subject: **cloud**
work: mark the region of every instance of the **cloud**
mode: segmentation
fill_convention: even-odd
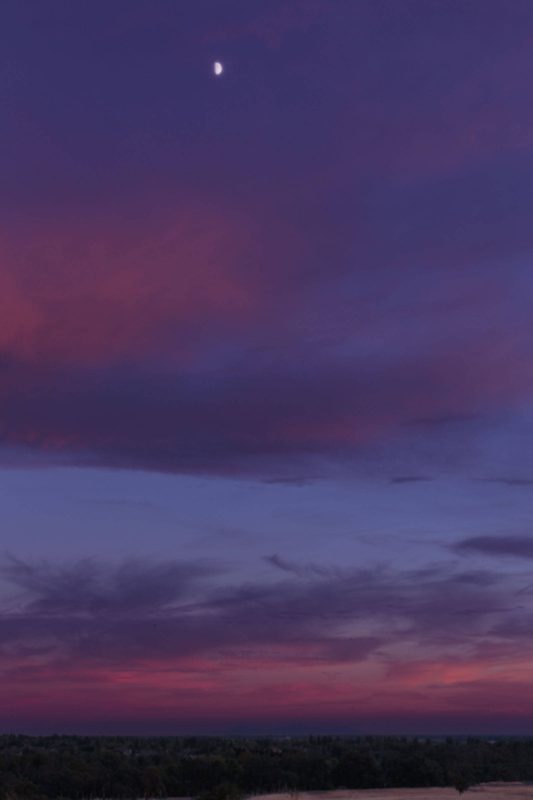
[[[253,12],[248,19],[244,19],[241,23],[231,26],[227,26],[211,32],[206,38],[207,42],[228,41],[237,39],[250,38],[256,39],[274,48],[278,48],[283,43],[287,36],[296,31],[305,31],[319,18],[322,13],[327,11],[327,4],[322,0],[276,0],[270,7],[268,11],[260,14]]]
[[[275,661],[324,661],[366,658],[382,641],[376,635],[332,635],[332,629],[326,630],[314,609],[302,614],[302,591],[285,584],[243,585],[214,590],[209,585],[223,574],[220,567],[203,563],[170,562],[149,564],[131,561],[114,566],[87,560],[59,567],[44,563],[29,563],[9,557],[2,570],[3,579],[17,589],[17,594],[0,615],[0,642],[7,653],[14,648],[22,656],[41,644],[61,660],[84,659],[88,663],[124,663],[157,659],[185,659],[211,653],[213,658],[230,657],[233,651],[247,649],[250,657],[262,657]],[[290,610],[292,595],[299,600],[299,609]],[[325,613],[329,619],[336,614],[333,609]]]
[[[149,186],[144,173],[130,199],[116,173],[101,166],[102,153],[91,150],[106,206],[88,200],[73,165],[78,146],[83,164],[89,156],[85,128],[72,118],[71,164],[62,164],[74,210],[53,199],[59,158],[38,158],[53,174],[34,214],[28,200],[14,223],[0,230],[0,439],[11,464],[17,446],[34,460],[162,471],[260,476],[271,481],[303,483],[360,459],[366,465],[373,447],[400,448],[397,483],[426,473],[432,464],[403,462],[417,449],[436,461],[473,452],[488,415],[510,413],[532,393],[528,274],[521,264],[531,249],[531,104],[523,101],[532,50],[512,23],[518,42],[496,54],[489,68],[465,32],[492,25],[479,4],[443,27],[426,11],[413,20],[391,3],[383,13],[372,3],[342,3],[335,13],[323,1],[277,2],[263,12],[243,3],[227,11],[227,27],[208,4],[190,12],[190,32],[169,9],[154,8],[151,24],[165,34],[158,67],[147,53],[142,10],[131,17],[127,34],[139,45],[122,54],[125,76],[131,53],[138,53],[133,67],[160,79],[149,81],[151,131],[144,129],[134,108],[121,108],[118,150],[125,171],[138,170],[139,152],[130,142],[157,142],[143,152],[155,174]],[[276,70],[250,64],[267,88],[253,104],[235,103],[225,111],[229,136],[220,137],[215,125],[198,131],[198,147],[171,126],[168,75],[189,74],[190,67],[175,69],[176,41],[205,34],[205,19],[213,21],[210,36],[256,38],[279,44],[292,32],[305,32],[301,73],[282,61],[284,91],[279,95]],[[112,21],[113,36],[101,41],[103,76],[117,53],[110,43],[122,28],[119,16]],[[118,94],[102,92],[97,120],[115,119]],[[190,119],[201,119],[214,100],[202,83]],[[19,151],[11,161],[17,187],[22,168],[41,175]],[[98,38],[98,13],[87,11],[82,18]],[[453,43],[454,70],[441,70]],[[342,115],[334,136],[325,121]],[[58,44],[58,61],[76,67]],[[368,58],[377,46],[388,54],[386,59]],[[90,142],[116,134],[109,126]]]
[[[452,564],[409,571],[378,568],[317,569],[288,561],[279,555],[268,559],[282,579],[249,582],[235,577],[220,564],[180,562],[127,562],[111,564],[88,560],[60,565],[8,559],[3,568],[4,591],[0,615],[1,696],[4,719],[18,707],[20,720],[44,721],[54,707],[54,719],[74,720],[72,709],[88,726],[93,719],[154,720],[155,728],[170,719],[195,720],[200,727],[210,720],[250,719],[263,720],[309,719],[311,707],[317,720],[342,719],[350,712],[377,722],[383,715],[446,713],[446,702],[473,709],[497,666],[521,682],[530,666],[531,595],[516,596],[513,583],[495,572],[459,570]],[[507,684],[498,684],[501,713],[517,699]]]
[[[283,559],[277,554],[272,554],[274,555],[264,557],[266,561],[276,568],[280,570],[285,572],[297,574],[299,573],[299,566]]]
[[[339,571],[323,565],[313,564],[300,564],[286,560],[277,554],[263,557],[265,560],[278,570],[300,576],[323,576],[321,577],[331,576]]]
[[[404,476],[398,476],[390,479],[390,483],[399,485],[403,484],[407,484],[425,482],[429,482],[433,480],[431,476],[415,475],[408,475]]]
[[[0,353],[15,359],[93,365],[121,359],[144,359],[154,353],[170,355],[178,363],[189,360],[192,350],[202,338],[208,316],[210,326],[223,324],[227,331],[238,330],[249,316],[258,311],[260,281],[257,269],[241,267],[257,244],[257,225],[243,213],[189,198],[186,203],[177,201],[172,208],[161,208],[158,220],[145,219],[142,226],[116,218],[103,219],[95,213],[81,221],[65,214],[60,220],[50,219],[40,225],[26,223],[25,233],[0,231],[0,315]]]
[[[221,368],[200,369],[125,363],[93,368],[39,364],[5,356],[0,365],[0,442],[10,452],[17,447],[64,463],[121,468],[228,475],[247,474],[290,481],[295,476],[312,478],[326,471],[328,463],[346,464],[368,458],[371,447],[404,437],[404,447],[412,452],[413,437],[431,443],[431,436],[408,424],[428,404],[436,411],[457,406],[482,408],[488,413],[508,398],[527,394],[529,377],[516,360],[508,377],[489,349],[477,352],[475,365],[467,360],[461,366],[452,356],[408,358],[386,363],[295,353],[280,361],[263,360],[251,353]],[[443,445],[435,433],[436,455]]]
[[[170,609],[187,595],[191,588],[203,577],[217,574],[215,567],[206,563],[166,563],[148,564],[138,561],[128,561],[115,568],[89,560],[83,560],[67,567],[53,567],[46,563],[32,564],[11,557],[7,559],[1,571],[3,578],[23,591],[28,599],[25,608],[28,613],[46,616],[55,614],[84,615],[94,616],[103,615],[129,616]]]
[[[484,479],[488,482],[497,483],[507,486],[516,487],[521,487],[528,488],[533,487],[533,479],[530,478],[512,477],[507,478],[504,477],[500,478],[492,478]]]
[[[45,563],[32,564],[11,558],[4,564],[3,578],[19,590],[10,607],[5,607],[0,619],[0,638],[5,647],[12,641],[26,648],[42,641],[54,641],[53,649],[104,663],[131,659],[182,658],[210,653],[222,658],[225,652],[245,646],[253,652],[280,649],[297,661],[309,654],[314,658],[334,660],[344,653],[362,659],[384,643],[410,639],[415,642],[466,641],[472,633],[482,631],[487,620],[494,620],[510,610],[500,578],[488,572],[450,572],[443,568],[402,574],[379,569],[332,569],[322,566],[292,564],[278,555],[266,559],[290,578],[286,580],[251,584],[226,584],[220,565],[175,562],[144,564],[129,561],[114,567],[87,560],[57,568]]]
[[[434,427],[453,425],[460,425],[464,423],[471,423],[479,421],[481,417],[481,414],[471,413],[454,413],[452,414],[436,415],[418,418],[411,421],[411,424],[430,427]]]
[[[452,547],[456,552],[466,554],[477,554],[500,557],[502,556],[523,559],[533,559],[533,537],[510,535],[508,536],[483,536],[467,538],[456,543]]]

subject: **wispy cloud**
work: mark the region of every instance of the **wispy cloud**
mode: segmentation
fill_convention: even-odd
[[[184,562],[107,564],[86,560],[61,566],[10,559],[4,563],[3,578],[11,587],[0,612],[0,645],[4,716],[18,702],[24,719],[28,691],[33,697],[30,711],[33,721],[48,713],[50,702],[67,721],[70,715],[59,693],[84,712],[85,720],[112,712],[116,719],[155,717],[161,725],[171,712],[197,725],[220,714],[248,719],[252,703],[256,720],[274,714],[280,719],[308,718],[310,698],[317,718],[342,719],[354,703],[369,720],[405,712],[407,703],[412,714],[443,713],[443,698],[463,698],[463,710],[483,696],[495,663],[521,681],[533,610],[533,595],[515,596],[512,585],[497,572],[459,570],[452,564],[412,571],[373,568],[317,569],[275,556],[267,559],[284,578],[261,582],[233,581],[222,565]],[[498,709],[512,708],[516,698],[507,685],[499,684]],[[388,671],[387,692],[381,682]]]
[[[357,641],[367,655],[369,643],[395,642],[400,635],[416,642],[467,641],[469,635],[482,633],[486,621],[512,611],[500,576],[489,572],[456,572],[443,568],[404,573],[377,569],[333,569],[326,566],[298,565],[275,555],[266,559],[278,570],[290,576],[288,580],[260,583],[226,584],[220,565],[178,562],[143,564],[129,561],[115,567],[88,560],[61,567],[9,559],[3,567],[3,578],[19,590],[16,609],[3,610],[0,627],[4,644],[14,639],[28,646],[34,638],[53,637],[73,651],[83,650],[100,661],[125,657],[150,658],[156,653],[176,656],[217,651],[247,643],[248,647],[282,646],[294,651],[311,643],[333,653],[349,647],[355,654]]]
[[[533,479],[528,477],[503,477],[499,478],[488,478],[483,480],[493,483],[498,483],[505,486],[529,488],[533,487]]]
[[[482,536],[466,538],[453,545],[453,548],[456,552],[466,554],[479,554],[498,557],[510,557],[522,559],[533,559],[533,537],[512,535],[505,536]]]
[[[390,479],[390,483],[398,485],[407,484],[426,482],[432,481],[432,477],[428,476],[420,475],[408,475],[404,476],[400,476],[394,477]]]

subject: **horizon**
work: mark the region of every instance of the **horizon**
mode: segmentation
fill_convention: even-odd
[[[0,13],[1,61],[0,188],[0,731],[167,731],[280,731],[279,735],[413,731],[424,727],[436,735],[533,735],[533,530],[533,269],[533,2],[527,0],[179,0],[5,0]]]

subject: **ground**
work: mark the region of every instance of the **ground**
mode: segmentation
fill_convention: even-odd
[[[283,793],[257,796],[253,800],[457,800],[461,797],[473,800],[533,800],[533,785],[527,785],[520,783],[488,783],[473,787],[462,795],[452,788],[422,788],[410,789],[406,788],[392,789],[342,790],[327,792],[313,792]]]

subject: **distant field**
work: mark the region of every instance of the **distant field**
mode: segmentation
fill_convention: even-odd
[[[379,789],[357,790],[339,790],[327,792],[300,792],[296,794],[282,793],[256,796],[253,800],[457,800],[461,798],[475,800],[533,800],[533,785],[525,785],[521,783],[491,783],[479,785],[470,789],[461,796],[454,788]]]

